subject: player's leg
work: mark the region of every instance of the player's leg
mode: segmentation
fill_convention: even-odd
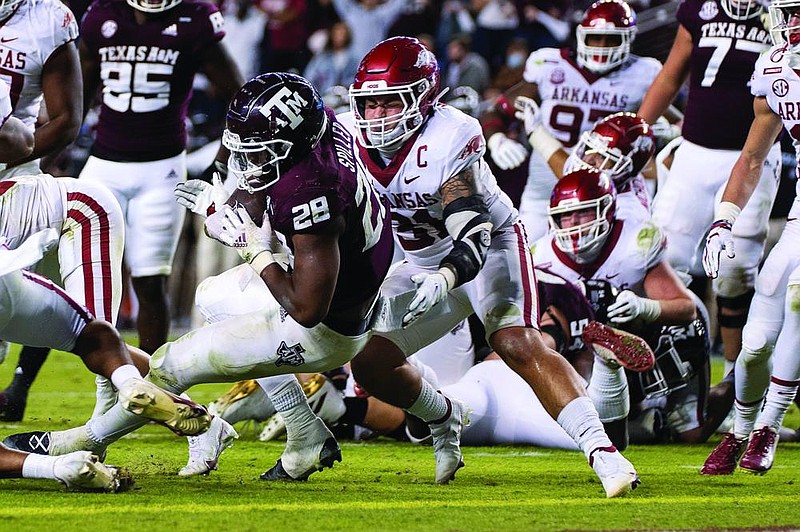
[[[131,486],[130,481],[125,479],[116,468],[107,466],[99,461],[98,457],[86,451],[81,451],[62,456],[44,456],[17,451],[0,446],[0,478],[30,478],[49,479],[58,481],[65,485],[68,489],[82,491],[121,491]]]

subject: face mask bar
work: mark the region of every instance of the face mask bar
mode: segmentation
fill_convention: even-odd
[[[279,179],[280,175],[279,163],[287,158],[293,145],[290,141],[278,139],[267,141],[241,140],[239,136],[226,129],[223,133],[222,141],[224,146],[231,152],[228,161],[228,169],[237,179],[237,186],[251,193],[263,190],[272,185]]]
[[[666,396],[687,386],[694,374],[691,364],[682,360],[675,346],[672,336],[666,334],[660,336],[658,344],[655,350],[655,364],[652,369],[639,374],[641,386],[646,400],[655,399]]]
[[[605,73],[622,64],[628,57],[630,53],[630,47],[636,28],[587,28],[579,25],[577,31],[577,44],[578,62],[582,66],[595,73]],[[587,37],[592,35],[603,36],[619,36],[621,44],[614,46],[591,46],[586,43]]]
[[[381,87],[367,88],[350,88],[350,100],[356,126],[363,134],[362,138],[367,148],[384,148],[403,141],[411,136],[424,123],[418,103],[431,88],[427,79],[423,79],[414,83],[397,87],[386,87],[385,82],[380,82]],[[399,96],[404,106],[403,111],[395,115],[373,119],[365,119],[366,98],[380,96]],[[363,84],[370,85],[370,81]]]
[[[166,11],[174,7],[179,4],[182,0],[162,0],[158,1],[148,0],[127,0],[127,3],[132,7],[140,11],[147,13],[158,13]]]
[[[555,243],[559,249],[569,254],[575,255],[591,250],[603,242],[611,229],[607,217],[608,210],[611,206],[612,200],[611,196],[605,196],[599,199],[573,203],[548,209],[550,226],[556,237]],[[561,228],[561,215],[587,209],[594,209],[595,219],[589,222],[567,228]]]

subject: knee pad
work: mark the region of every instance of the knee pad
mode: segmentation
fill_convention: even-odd
[[[717,304],[717,317],[720,326],[728,328],[740,328],[744,327],[747,321],[748,311],[755,292],[751,289],[743,294],[732,297],[727,297],[720,295],[716,296]],[[734,312],[736,314],[723,314],[723,309]]]
[[[735,267],[720,271],[720,276],[712,281],[712,287],[719,298],[734,299],[740,296],[750,293],[754,291],[757,272],[757,268],[751,268]]]
[[[744,328],[742,338],[742,350],[739,355],[739,357],[745,365],[751,365],[752,363],[759,362],[771,355],[773,347],[765,333],[753,326],[748,326]]]

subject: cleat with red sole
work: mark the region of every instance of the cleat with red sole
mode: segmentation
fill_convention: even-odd
[[[621,366],[632,371],[640,372],[654,368],[655,359],[653,351],[643,339],[635,335],[603,324],[596,321],[592,321],[584,327],[581,335],[584,342],[593,347],[598,356],[613,365]]]

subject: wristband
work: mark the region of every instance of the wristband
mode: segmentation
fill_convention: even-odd
[[[528,139],[530,144],[534,151],[538,152],[547,163],[553,154],[562,148],[562,143],[555,138],[540,124],[534,130],[530,135]]]
[[[715,220],[728,220],[732,226],[741,212],[741,208],[732,202],[722,201],[716,206],[715,213]]]
[[[276,262],[275,258],[271,252],[265,250],[260,253],[249,263],[259,276],[267,266]]]
[[[439,268],[438,272],[444,277],[447,285],[447,291],[451,290],[454,285],[455,287],[456,281],[456,275],[454,271],[449,266],[445,266]]]

